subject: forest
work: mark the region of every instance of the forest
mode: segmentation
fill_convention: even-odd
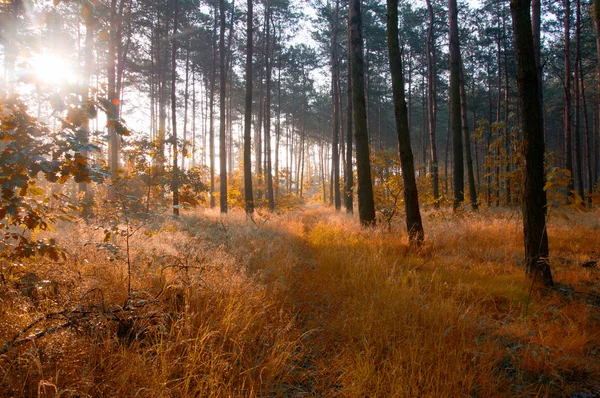
[[[3,0],[0,4],[0,244],[0,397],[600,397],[600,0],[347,0]]]

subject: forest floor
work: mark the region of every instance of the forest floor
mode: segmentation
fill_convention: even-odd
[[[232,396],[331,397],[493,397],[560,397],[591,398],[600,394],[600,212],[551,214],[549,225],[551,264],[557,287],[548,291],[533,289],[523,270],[522,220],[518,209],[485,210],[455,215],[448,210],[424,213],[426,242],[421,250],[410,249],[402,222],[388,227],[360,228],[356,219],[316,205],[300,211],[279,214],[261,213],[251,220],[238,210],[224,217],[207,210],[184,214],[179,220],[147,223],[132,221],[129,240],[121,232],[109,237],[103,227],[95,228],[82,222],[59,225],[53,236],[70,252],[64,262],[37,259],[20,263],[2,262],[0,293],[0,396],[15,397],[93,396],[140,397]]]

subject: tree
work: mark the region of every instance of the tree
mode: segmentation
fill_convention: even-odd
[[[173,215],[177,218],[179,215],[179,197],[178,164],[177,119],[177,99],[176,92],[177,75],[176,71],[177,51],[177,39],[174,39],[172,46],[172,86],[171,90],[172,126],[173,165],[172,176],[173,204]],[[173,37],[176,38],[178,31],[178,21],[179,5],[178,0],[174,0],[174,16]]]
[[[437,151],[437,136],[436,132],[437,118],[437,100],[436,85],[437,81],[436,64],[436,48],[434,32],[434,27],[435,21],[433,8],[430,0],[427,0],[427,6],[429,21],[427,32],[426,56],[427,60],[427,82],[428,92],[427,96],[430,142],[430,156],[434,203],[435,207],[439,209],[439,175]]]
[[[454,187],[454,209],[458,208],[464,200],[464,169],[463,150],[461,120],[460,81],[460,52],[458,32],[458,10],[456,0],[449,0],[449,8],[450,42],[449,46],[450,58],[450,90],[451,124],[453,140],[454,162],[454,171],[453,175]]]
[[[512,16],[517,67],[517,82],[525,158],[525,177],[522,208],[523,216],[526,274],[534,280],[547,286],[553,286],[553,281],[548,261],[549,250],[546,223],[546,201],[544,163],[545,144],[540,115],[537,72],[535,60],[530,10],[531,0],[511,0],[510,5]]]
[[[402,169],[402,174],[404,185],[404,195],[406,216],[409,239],[413,244],[420,245],[424,238],[422,222],[419,207],[418,194],[415,177],[414,162],[410,139],[410,132],[408,126],[408,115],[404,89],[404,77],[398,35],[398,0],[387,0],[387,36],[390,68],[392,79],[394,106],[394,110],[398,140],[398,148]]]
[[[253,7],[252,0],[247,0],[247,38],[246,61],[246,89],[245,110],[244,121],[245,119],[244,132],[243,154],[245,205],[246,212],[251,215],[254,211],[254,205],[252,185],[252,175],[251,168],[252,164],[251,157],[251,135],[252,113],[252,70],[253,48]]]
[[[226,75],[225,32],[225,7],[224,0],[220,0],[219,6],[220,10],[220,39],[219,43],[220,61],[220,131],[219,135],[220,177],[220,209],[221,213],[227,213],[228,209],[227,196],[227,166],[226,143]]]
[[[349,21],[351,56],[351,61],[353,100],[353,118],[355,131],[357,172],[358,176],[358,196],[359,218],[362,225],[372,225],[375,221],[375,212],[370,165],[369,140],[367,122],[364,75],[363,43],[362,30],[361,0],[349,0]]]

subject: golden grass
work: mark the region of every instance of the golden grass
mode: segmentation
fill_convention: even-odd
[[[575,392],[597,392],[600,385],[598,270],[580,267],[587,261],[600,259],[600,213],[568,214],[569,220],[552,216],[549,228],[553,270],[560,289],[550,292],[533,291],[524,276],[521,221],[518,210],[454,214],[426,213],[426,245],[418,251],[409,248],[403,225],[394,225],[391,233],[384,228],[360,229],[356,219],[319,207],[304,211],[264,216],[253,222],[237,211],[223,218],[213,211],[188,212],[179,220],[145,228],[132,238],[132,278],[136,309],[122,309],[127,299],[127,274],[124,259],[110,261],[109,254],[85,243],[102,239],[100,233],[83,224],[59,226],[58,238],[71,251],[67,262],[54,264],[36,260],[9,269],[10,263],[2,265],[7,280],[0,288],[0,341],[7,341],[42,314],[63,309],[103,308],[103,314],[94,313],[93,322],[82,321],[78,329],[68,328],[15,348],[0,358],[0,396],[121,396],[125,397],[262,396],[420,397],[569,396]],[[37,286],[35,296],[23,291],[23,277],[34,274],[38,279],[56,281],[54,290]],[[123,317],[120,323],[106,314]]]

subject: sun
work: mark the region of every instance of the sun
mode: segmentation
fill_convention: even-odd
[[[58,56],[49,54],[38,54],[33,56],[30,62],[33,73],[39,82],[50,85],[60,85],[75,81],[75,75],[72,69],[64,59]]]

